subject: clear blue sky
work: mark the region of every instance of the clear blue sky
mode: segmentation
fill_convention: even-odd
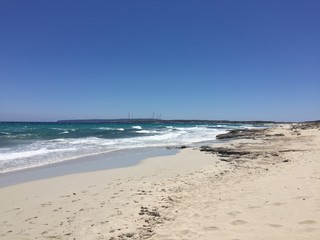
[[[158,0],[70,1],[0,0],[0,120],[34,120],[38,121],[87,118],[126,118],[129,111],[136,117],[151,117],[153,112],[161,113],[164,119],[218,119],[241,120],[288,120],[295,121],[320,119],[320,0],[228,0],[224,1],[204,0]]]

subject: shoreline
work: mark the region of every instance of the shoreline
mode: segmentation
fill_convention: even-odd
[[[29,124],[10,124],[2,126],[0,136],[0,140],[3,144],[0,153],[0,176],[7,173],[31,169],[40,169],[54,166],[68,162],[86,161],[86,159],[92,159],[93,163],[97,157],[102,161],[110,155],[115,156],[119,153],[121,155],[130,155],[125,152],[141,151],[141,149],[148,149],[163,148],[173,146],[177,146],[185,144],[192,145],[196,142],[215,140],[215,136],[220,133],[228,131],[225,128],[193,125],[185,126],[144,125],[139,126],[119,124],[117,125],[78,125],[46,124],[31,123]],[[30,124],[35,124],[34,128]],[[93,170],[100,170],[96,168]]]
[[[139,164],[129,167],[73,174],[0,188],[1,199],[0,210],[1,214],[0,221],[3,227],[0,233],[1,239],[106,239],[111,240],[132,239],[316,239],[320,234],[320,160],[320,136],[319,125],[297,124],[284,124],[262,131],[255,131],[254,135],[229,135],[228,140],[209,146],[202,151],[198,148],[187,148],[172,156],[164,156],[141,160]]]
[[[40,180],[73,174],[88,172],[101,171],[117,168],[121,168],[133,166],[145,159],[154,157],[175,155],[178,151],[178,148],[150,147],[144,147],[146,148],[125,149],[115,150],[110,152],[91,155],[54,163],[17,170],[0,174],[0,188],[17,184],[20,184],[32,181]]]

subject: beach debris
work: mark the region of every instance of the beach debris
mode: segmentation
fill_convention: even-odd
[[[189,146],[183,145],[179,146],[168,146],[165,148],[169,150],[176,149],[184,149],[189,148]]]
[[[117,239],[122,240],[134,237],[135,234],[136,236],[136,233],[130,232],[128,233],[124,233],[117,236],[117,238],[113,237],[109,239],[111,240],[115,240]]]
[[[298,130],[316,129],[320,130],[320,122],[319,120],[317,121],[312,121],[301,123],[297,123],[291,126],[291,130],[294,131],[295,129],[296,133],[300,133],[301,134]]]
[[[157,209],[152,209],[152,211],[149,211],[147,207],[141,207],[139,214],[140,215],[149,215],[155,217],[160,217],[160,213],[155,210]]]

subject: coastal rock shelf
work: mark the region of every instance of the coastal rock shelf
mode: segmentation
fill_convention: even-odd
[[[258,137],[264,136],[266,131],[265,129],[243,129],[245,130],[239,129],[234,129],[236,130],[232,130],[225,134],[221,134],[217,135],[216,139],[233,139],[237,138],[248,139],[254,139]]]

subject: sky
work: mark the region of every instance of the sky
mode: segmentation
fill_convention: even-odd
[[[224,1],[206,0],[134,0],[82,1],[0,0],[0,121],[54,121],[64,119],[127,118],[129,112],[134,117],[152,117],[153,113],[161,115],[163,119],[255,120],[290,121],[320,120],[320,0],[228,0]]]

